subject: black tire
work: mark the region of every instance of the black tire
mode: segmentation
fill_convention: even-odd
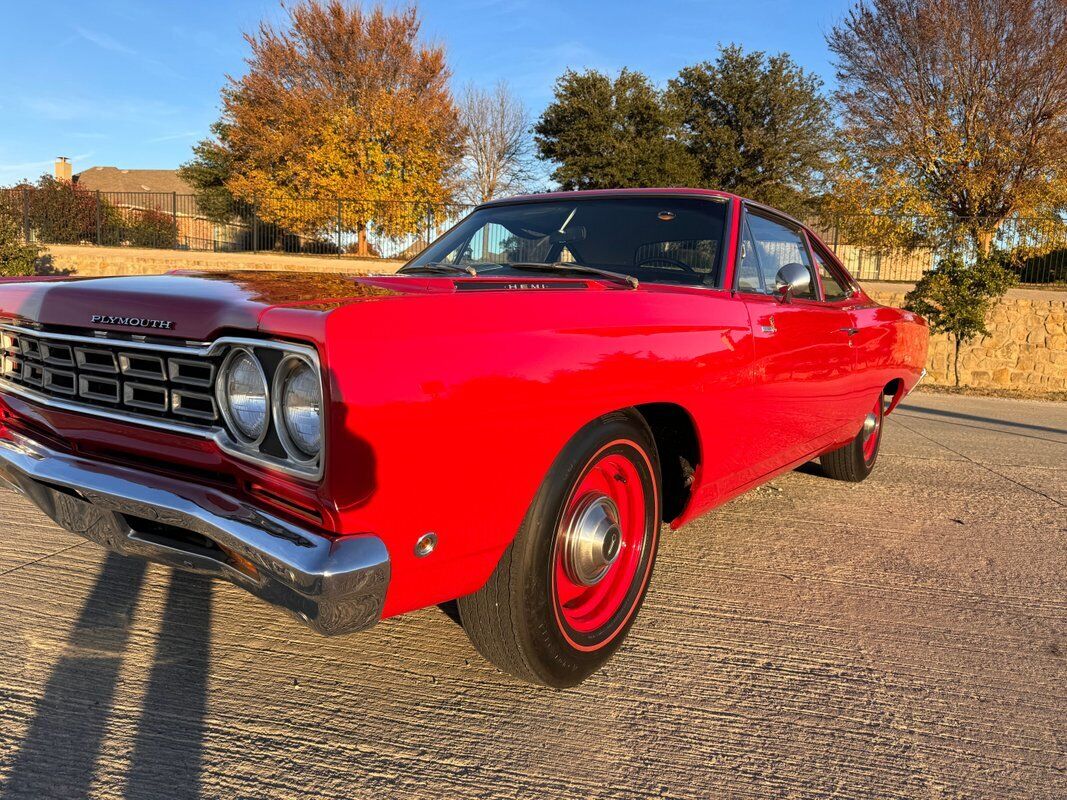
[[[876,415],[876,426],[873,434],[874,438],[871,442],[866,427],[862,427],[856,437],[848,444],[820,456],[820,463],[825,474],[834,479],[849,482],[861,482],[869,476],[873,469],[877,460],[883,433],[886,401],[884,395],[880,395],[871,412],[872,416]]]
[[[575,686],[603,665],[621,645],[645,597],[656,555],[660,522],[660,467],[653,437],[645,422],[637,415],[618,412],[600,418],[577,433],[553,463],[520,528],[486,585],[480,591],[457,600],[463,627],[477,650],[499,669],[526,681],[558,688]],[[641,482],[642,497],[651,499],[636,516],[644,520],[639,549],[634,548],[636,568],[632,581],[622,583],[627,589],[618,610],[601,629],[581,634],[569,629],[556,601],[555,577],[557,546],[567,510],[581,481],[605,455],[627,458]]]

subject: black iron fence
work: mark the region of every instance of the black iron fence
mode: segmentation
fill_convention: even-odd
[[[931,216],[905,215],[894,216],[870,214],[845,216],[810,221],[811,226],[859,280],[914,282],[947,255],[958,254],[966,260],[973,260],[978,252],[976,231],[991,230],[983,221],[957,220],[950,222]],[[1067,285],[1067,219],[1051,217],[1014,217],[1002,222],[989,235],[989,246],[1010,254],[1010,265],[1022,284]]]
[[[265,252],[362,257],[376,259],[406,259],[417,253],[470,210],[469,204],[402,201],[367,201],[352,199],[266,199],[253,202],[204,199],[188,194],[141,192],[102,192],[57,184],[48,186],[0,189],[0,211],[17,221],[25,240],[42,244],[81,244],[175,249],[218,252]]]
[[[177,249],[222,252],[273,252],[407,260],[471,210],[468,204],[326,198],[320,199],[267,198],[253,202],[171,193],[124,193],[91,191],[57,182],[47,186],[0,189],[0,212],[17,221],[25,239],[43,244],[83,244]],[[927,216],[858,215],[813,221],[812,226],[859,280],[915,281],[951,252],[972,259],[976,252],[975,225],[958,220],[950,224]],[[1013,218],[998,226],[990,244],[1009,253],[1021,283],[1067,286],[1067,220],[1060,218]]]

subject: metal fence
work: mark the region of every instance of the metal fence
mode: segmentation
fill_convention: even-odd
[[[943,219],[929,216],[891,216],[870,214],[811,220],[810,225],[855,277],[862,281],[914,282],[931,269],[944,257],[954,254],[972,262],[979,252],[972,231],[976,227],[968,220],[956,220],[947,224]],[[1067,285],[1067,219],[1016,217],[999,224],[989,246],[1010,254],[1010,266],[1022,284]]]
[[[252,201],[199,199],[194,194],[92,191],[66,185],[0,189],[0,212],[17,221],[25,239],[42,244],[82,244],[175,249],[218,252],[266,252],[359,257],[377,259],[408,259],[469,212],[471,206],[457,203],[428,203],[405,201],[368,201],[353,199],[267,199]]]
[[[405,260],[413,256],[470,210],[472,206],[455,203],[428,203],[331,198],[317,199],[268,198],[250,202],[172,193],[129,193],[97,192],[57,183],[49,186],[0,189],[0,212],[17,221],[26,240],[47,244],[86,244],[229,252],[274,252]],[[948,224],[932,217],[863,215],[811,221],[812,226],[859,280],[915,281],[951,252],[973,259],[976,249],[966,220]],[[1067,221],[1061,218],[1013,218],[999,226],[992,244],[1011,253],[1013,267],[1023,284],[1067,285]]]

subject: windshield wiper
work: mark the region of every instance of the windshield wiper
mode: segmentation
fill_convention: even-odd
[[[639,285],[639,280],[632,275],[606,270],[575,262],[567,262],[558,261],[545,263],[539,262],[508,262],[504,266],[521,270],[535,270],[557,272],[574,272],[601,276],[636,289]]]
[[[474,267],[467,265],[459,265],[442,262],[431,262],[426,264],[410,266],[406,266],[397,271],[400,273],[412,273],[420,271],[434,273],[455,273],[460,272],[473,276],[477,276],[478,272]]]

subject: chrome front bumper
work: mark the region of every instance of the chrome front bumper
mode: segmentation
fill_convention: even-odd
[[[231,581],[259,597],[294,614],[320,633],[331,635],[350,633],[369,627],[380,619],[390,576],[389,554],[381,539],[369,534],[330,539],[272,516],[220,492],[152,474],[63,454],[7,430],[0,439],[0,478],[35,503],[60,526],[116,552]]]

